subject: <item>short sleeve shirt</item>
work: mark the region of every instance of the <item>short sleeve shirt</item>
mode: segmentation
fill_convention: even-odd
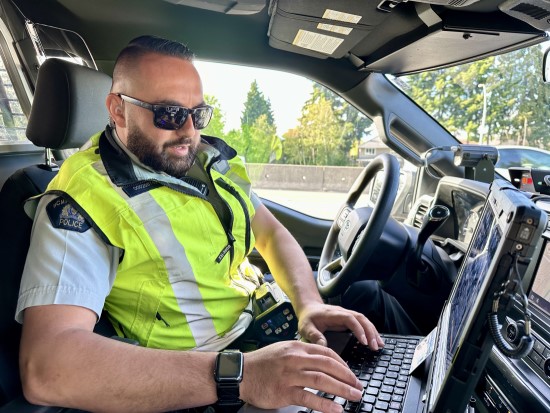
[[[57,199],[57,195],[44,195],[38,205],[31,235],[31,240],[23,273],[16,313],[16,321],[23,323],[23,309],[33,306],[52,304],[60,304],[82,306],[90,309],[100,316],[105,300],[113,284],[120,256],[120,250],[104,242],[91,227],[83,232],[54,227],[48,215],[46,206]]]

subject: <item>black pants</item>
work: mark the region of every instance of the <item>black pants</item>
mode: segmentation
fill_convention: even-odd
[[[362,313],[373,323],[380,333],[384,333],[410,335],[423,335],[417,326],[400,304],[393,296],[387,293],[382,289],[377,281],[369,280],[359,281],[351,285],[342,296],[342,306],[349,309]]]

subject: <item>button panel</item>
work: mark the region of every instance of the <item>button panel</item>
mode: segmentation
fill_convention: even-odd
[[[533,337],[534,339],[533,349],[528,356],[529,360],[542,370],[543,374],[550,380],[550,345],[545,343],[537,337]]]

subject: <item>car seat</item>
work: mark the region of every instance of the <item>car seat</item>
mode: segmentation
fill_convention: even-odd
[[[18,358],[21,327],[14,319],[16,305],[22,272],[29,244],[32,221],[23,210],[23,202],[30,197],[42,193],[59,168],[51,156],[51,150],[60,151],[81,147],[91,135],[105,128],[108,120],[108,115],[105,105],[105,99],[110,90],[111,77],[93,69],[58,59],[49,59],[44,62],[39,70],[33,102],[26,132],[28,139],[37,146],[45,148],[45,164],[28,166],[15,172],[7,179],[0,192],[0,224],[3,236],[0,241],[0,412],[16,411],[33,412],[45,412],[62,411],[58,408],[48,408],[33,406],[25,402],[22,395],[18,364]]]

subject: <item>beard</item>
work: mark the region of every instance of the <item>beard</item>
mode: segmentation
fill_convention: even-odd
[[[140,130],[135,125],[129,127],[127,139],[127,148],[145,165],[157,171],[164,172],[174,177],[179,178],[185,175],[195,161],[198,150],[198,144],[193,145],[191,138],[183,138],[167,142],[162,146],[160,152],[158,146]],[[189,145],[187,154],[183,156],[174,156],[169,153],[168,148],[183,145]]]

